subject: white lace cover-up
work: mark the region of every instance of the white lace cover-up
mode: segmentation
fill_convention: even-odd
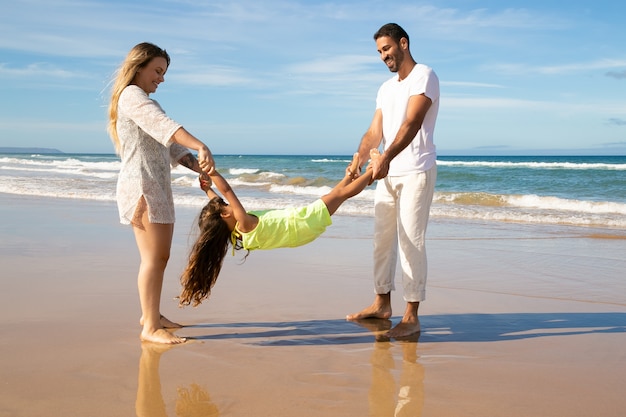
[[[147,204],[150,223],[174,224],[175,215],[171,184],[171,167],[176,166],[179,159],[190,151],[186,148],[171,141],[173,134],[182,126],[168,117],[158,103],[150,98],[141,88],[135,85],[129,85],[121,93],[118,106],[117,132],[120,142],[121,169],[118,178],[116,195],[121,224],[130,224],[138,202],[143,195]]]

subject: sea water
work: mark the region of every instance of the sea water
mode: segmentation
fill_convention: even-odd
[[[472,219],[470,220],[596,227],[626,229],[626,156],[439,156],[437,183],[431,213],[432,218]],[[247,210],[277,208],[306,204],[326,193],[342,178],[351,159],[349,155],[215,155],[217,170],[228,180]],[[114,154],[62,154],[0,154],[0,193],[60,199],[115,201],[115,188],[121,160]],[[206,195],[199,189],[198,175],[179,165],[172,170],[172,186],[176,206],[201,207],[206,201]],[[356,216],[373,216],[374,184],[346,203],[338,210],[337,215]]]

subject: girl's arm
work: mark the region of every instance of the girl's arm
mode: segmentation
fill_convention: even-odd
[[[249,232],[253,230],[258,223],[258,217],[248,214],[233,190],[228,182],[214,169],[209,175],[215,186],[227,201],[233,211],[233,214],[236,220],[239,224],[239,230],[242,232]]]
[[[207,180],[203,179],[201,175],[200,179],[201,189],[206,193],[208,198],[210,200],[216,197],[220,197],[211,187],[211,181],[207,179]]]

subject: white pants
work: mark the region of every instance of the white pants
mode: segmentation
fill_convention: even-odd
[[[427,261],[425,243],[425,237],[438,169],[434,166],[427,171],[399,177],[387,177],[377,182],[375,198],[374,265],[374,286],[377,294],[385,294],[395,289],[394,278],[399,251],[405,302],[419,302],[424,300],[427,275]]]

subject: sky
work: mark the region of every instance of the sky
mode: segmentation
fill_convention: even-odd
[[[208,145],[214,154],[287,154],[352,155],[373,117],[377,87],[392,75],[378,55],[372,35],[385,23],[398,22],[409,34],[413,58],[433,68],[440,80],[441,94],[435,141],[439,155],[626,154],[626,3],[611,1],[502,1],[340,0],[330,1],[300,0],[271,1],[257,0],[137,0],[0,0],[0,147],[48,147],[71,153],[114,153],[106,128],[111,79],[131,47],[147,40],[167,50],[172,60],[163,83],[152,97],[159,102],[167,114]]]

